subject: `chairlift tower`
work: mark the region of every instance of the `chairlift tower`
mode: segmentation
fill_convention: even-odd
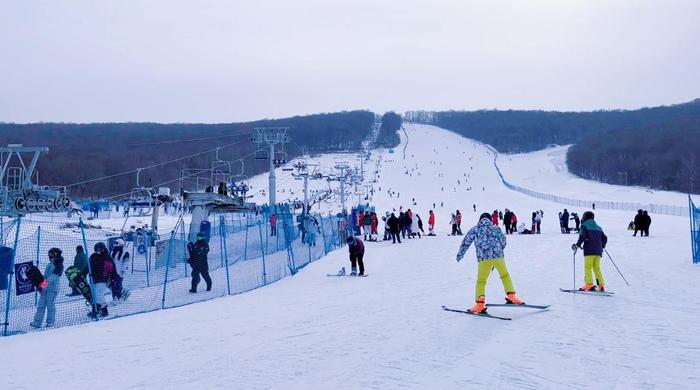
[[[318,170],[320,164],[314,163],[310,164],[305,162],[302,162],[299,168],[299,172],[291,175],[297,180],[304,180],[304,208],[302,214],[305,215],[307,214],[309,208],[308,201],[308,179],[317,180],[323,177]],[[313,167],[313,169],[309,172],[309,167]]]
[[[334,167],[335,169],[340,171],[338,178],[340,183],[340,187],[341,205],[343,214],[347,214],[347,211],[345,203],[345,180],[347,179],[346,174],[350,167],[347,162],[337,162]]]
[[[49,147],[25,147],[20,144],[11,144],[6,147],[0,147],[0,215],[14,217],[36,212],[49,212],[66,210],[70,205],[70,200],[67,196],[65,187],[57,186],[41,186],[32,182],[38,160],[40,154],[49,151]],[[25,159],[28,154],[32,154],[31,159],[27,165]]]
[[[269,162],[269,206],[275,208],[276,206],[276,188],[275,163],[275,145],[280,144],[283,146],[285,142],[290,142],[291,138],[286,134],[290,127],[259,127],[254,129],[253,141],[258,145],[258,149],[261,149],[265,144],[269,149],[268,158]]]

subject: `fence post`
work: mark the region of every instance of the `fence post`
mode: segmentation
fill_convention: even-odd
[[[39,269],[40,267],[40,243],[41,231],[41,227],[40,224],[37,228],[37,232],[36,251],[36,265]],[[35,288],[34,297],[34,302],[35,306],[37,305],[38,297],[38,292]]]
[[[149,272],[150,265],[151,247],[152,239],[152,234],[146,234],[144,231],[144,242],[146,249],[145,257],[146,275],[147,283],[147,287],[150,287],[150,270]]]
[[[288,266],[293,276],[297,271],[295,262],[295,258],[292,245],[292,241],[290,234],[290,230],[294,230],[289,227],[287,218],[284,218],[283,222],[283,226],[285,237],[285,241],[287,246],[288,262]]]
[[[248,239],[248,235],[250,228],[248,221],[248,216],[246,216],[247,221],[246,222],[245,239],[244,250],[244,254],[243,259],[246,260],[247,260],[247,249]]]
[[[320,218],[321,232],[323,240],[324,251],[324,255],[327,255],[328,253],[328,249],[327,245],[326,240],[325,230],[323,222],[324,218],[321,216]]]
[[[262,262],[263,270],[263,285],[267,284],[266,272],[265,255],[265,251],[263,247],[262,246],[263,241],[262,230],[262,225],[261,221],[258,221],[259,232],[260,236],[261,244]]]
[[[14,277],[14,270],[18,240],[19,235],[21,218],[19,216],[16,220],[16,227],[15,240],[14,240],[12,256],[11,255],[10,269],[8,275],[8,285],[6,299],[6,306],[4,322],[4,327],[3,336],[7,336],[7,332],[9,323],[9,313],[11,301],[12,289],[12,284]]]
[[[87,264],[88,264],[89,282],[91,290],[91,301],[93,310],[96,310],[96,306],[95,299],[96,297],[94,280],[88,254],[89,254],[83,222],[82,217],[79,217],[79,223],[81,230],[81,234],[84,247],[85,251],[85,255],[88,259]],[[98,315],[95,315],[93,319],[96,321],[99,320]]]
[[[175,225],[175,229],[171,233],[168,249],[168,253],[166,263],[166,268],[165,272],[163,288],[162,299],[161,309],[165,308],[166,291],[167,287],[168,279],[170,264],[172,254],[172,250],[173,242],[175,234],[175,230],[177,230],[179,223]]]
[[[227,287],[227,295],[231,295],[229,267],[227,252],[227,245],[226,240],[227,232],[227,228],[224,222],[221,226],[221,237],[220,241],[222,242],[222,255],[225,263]],[[222,214],[221,219],[223,223],[224,218]]]

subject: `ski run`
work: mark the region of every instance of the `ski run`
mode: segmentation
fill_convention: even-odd
[[[700,389],[700,307],[696,300],[700,268],[691,264],[687,218],[654,214],[649,237],[633,237],[626,227],[636,211],[595,210],[595,219],[608,237],[607,249],[631,285],[626,285],[606,256],[600,260],[606,287],[616,294],[599,298],[590,293],[564,293],[559,289],[578,289],[583,283],[583,253],[577,253],[575,266],[571,247],[578,235],[561,233],[557,216],[564,207],[581,215],[587,210],[532,198],[505,188],[493,164],[493,155],[486,147],[441,128],[406,123],[401,145],[393,150],[375,150],[366,165],[368,172],[378,171],[371,204],[380,216],[403,207],[421,216],[427,233],[428,210],[436,210],[436,236],[402,240],[401,245],[388,241],[364,242],[367,278],[333,277],[343,267],[350,271],[347,248],[338,249],[289,278],[250,292],[172,309],[0,339],[0,349],[5,353],[0,372],[7,389],[106,388],[141,389],[471,389]],[[543,210],[542,235],[508,235],[505,258],[517,295],[526,303],[551,306],[545,310],[492,305],[504,303],[505,294],[497,273],[492,273],[485,290],[488,314],[513,319],[501,321],[444,311],[442,307],[466,310],[473,306],[477,266],[473,244],[459,264],[455,259],[463,236],[451,236],[450,213],[461,210],[463,233],[477,223],[480,213],[510,209],[529,226],[531,212]],[[612,186],[571,178],[565,169],[553,169],[550,163],[566,149],[562,148],[500,159],[506,180],[543,192],[567,194],[579,199],[618,199],[643,202],[669,203],[679,195]],[[278,171],[279,201],[301,194],[301,183]],[[326,166],[350,155],[328,155],[314,158]],[[324,212],[341,208],[335,196],[323,206]],[[254,188],[265,188],[266,174],[251,179]],[[320,191],[329,187],[327,182],[313,182],[311,188]],[[265,194],[256,194],[255,202],[265,202]]]

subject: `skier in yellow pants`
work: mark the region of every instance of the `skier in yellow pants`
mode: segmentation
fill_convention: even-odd
[[[458,262],[462,259],[472,243],[475,243],[476,253],[478,264],[478,270],[475,295],[476,303],[469,311],[475,313],[483,313],[486,311],[485,302],[485,290],[486,282],[491,272],[494,268],[498,271],[506,293],[506,302],[510,304],[525,304],[515,294],[514,287],[506,266],[504,256],[504,249],[506,245],[506,238],[498,227],[492,224],[490,213],[483,213],[480,217],[479,222],[467,232],[461,244],[456,258]]]
[[[571,246],[574,251],[582,247],[584,251],[584,264],[585,284],[578,290],[587,291],[596,291],[596,287],[593,282],[593,272],[598,282],[598,291],[605,291],[604,280],[600,266],[600,262],[603,251],[607,243],[607,237],[600,226],[596,224],[594,217],[594,213],[590,211],[586,211],[583,215],[581,220],[582,224],[579,233],[579,240]]]

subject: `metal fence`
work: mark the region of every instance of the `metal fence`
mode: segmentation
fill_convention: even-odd
[[[689,203],[690,225],[691,241],[692,255],[693,263],[700,263],[700,209],[694,205],[694,204],[689,194],[688,199]]]
[[[219,214],[211,223],[211,235],[208,242],[210,250],[208,257],[209,273],[212,280],[211,290],[207,291],[202,280],[197,293],[190,293],[192,268],[187,262],[187,246],[189,234],[186,224],[181,218],[172,231],[161,237],[138,236],[126,241],[123,253],[129,253],[128,261],[124,261],[124,256],[114,255],[118,274],[123,277],[123,286],[131,292],[127,300],[110,299],[111,291],[106,292],[109,314],[103,319],[108,319],[188,304],[244,292],[272,283],[295,273],[303,267],[345,244],[346,225],[342,217],[312,215],[304,228],[291,213],[278,214],[276,232],[271,228],[267,214]],[[89,258],[96,243],[103,242],[108,245],[119,233],[106,231],[88,223],[38,222],[25,219],[11,219],[0,222],[0,303],[4,308],[0,331],[3,336],[45,329],[48,319],[45,315],[40,329],[30,326],[36,314],[42,295],[28,281],[26,270],[29,264],[35,264],[43,273],[48,263],[48,251],[55,246],[63,251],[64,269],[74,264],[77,246],[82,246]],[[55,312],[52,327],[69,326],[94,321],[87,315],[93,307],[80,295],[71,295],[71,287],[62,273],[53,305]]]

